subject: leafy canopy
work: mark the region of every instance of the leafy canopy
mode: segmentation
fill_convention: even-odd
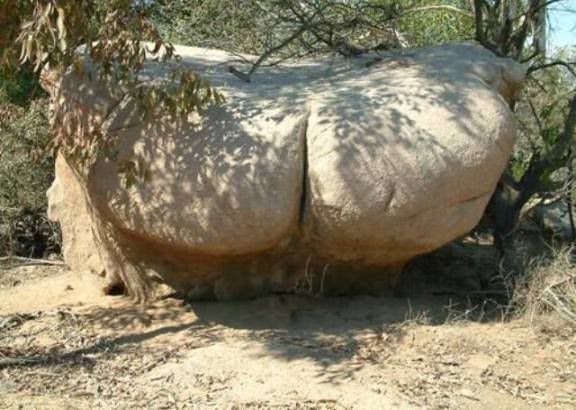
[[[153,2],[141,0],[0,0],[0,25],[2,32],[0,39],[0,66],[4,75],[17,71],[17,67],[26,66],[38,74],[43,73],[43,80],[49,84],[65,70],[74,70],[82,76],[88,72],[86,65],[88,60],[100,80],[112,85],[117,98],[133,97],[141,106],[143,115],[161,111],[174,115],[182,115],[201,110],[208,105],[222,101],[221,95],[211,89],[208,83],[197,74],[182,65],[171,43],[164,41],[150,18]],[[64,118],[56,116],[53,148],[62,150],[74,159],[87,160],[93,157],[97,149],[111,140],[99,124],[91,124],[89,134],[82,129],[81,113],[60,113]],[[139,77],[147,58],[169,67],[172,86],[145,83]]]

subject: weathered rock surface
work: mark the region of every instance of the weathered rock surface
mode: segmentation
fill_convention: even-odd
[[[68,104],[84,106],[88,116],[107,117],[106,128],[120,137],[117,159],[101,156],[83,178],[72,172],[64,157],[58,160],[56,181],[49,194],[51,217],[63,225],[66,260],[72,267],[106,271],[112,280],[126,280],[131,265],[175,289],[197,297],[233,298],[294,286],[301,276],[309,276],[315,261],[322,273],[319,286],[327,286],[326,278],[344,277],[347,288],[353,279],[368,280],[356,272],[363,267],[385,279],[388,267],[397,267],[416,255],[436,249],[475,227],[508,160],[515,138],[515,123],[507,104],[521,88],[525,76],[522,67],[472,44],[453,44],[440,47],[369,56],[352,60],[323,60],[260,69],[247,84],[229,72],[227,63],[235,57],[220,51],[177,46],[177,52],[226,96],[226,104],[209,109],[199,121],[160,119],[136,123],[131,102],[118,103],[96,82],[65,75],[59,87],[51,91]],[[125,189],[118,171],[119,161],[140,157],[149,166],[150,180]],[[159,80],[165,74],[151,64],[146,75]]]
[[[89,271],[102,274],[104,270],[104,266],[100,252],[91,211],[83,188],[76,175],[63,157],[59,155],[55,164],[55,179],[47,194],[49,200],[48,213],[49,218],[60,223],[62,234],[62,252],[67,265],[78,271]]]
[[[572,225],[570,217],[569,205],[563,200],[562,200],[551,203],[538,205],[533,212],[534,219],[538,226],[554,236],[564,240],[570,240],[573,238]]]

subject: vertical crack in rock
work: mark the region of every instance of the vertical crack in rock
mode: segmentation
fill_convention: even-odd
[[[302,141],[302,162],[303,160],[302,169],[302,178],[300,199],[299,216],[299,221],[298,221],[300,229],[302,229],[304,222],[306,212],[307,192],[309,188],[308,175],[308,135],[307,137],[309,121],[312,109],[308,108],[302,123],[301,135],[300,137]]]

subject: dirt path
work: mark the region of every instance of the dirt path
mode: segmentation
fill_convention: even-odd
[[[196,303],[188,306],[170,299],[146,307],[135,306],[122,297],[101,296],[96,277],[40,267],[43,274],[10,272],[10,282],[0,280],[0,408],[230,408],[365,409],[416,408],[507,409],[574,408],[576,404],[576,336],[551,321],[533,327],[522,321],[481,323],[461,320],[464,314],[444,297],[421,296],[411,299],[361,297],[328,299],[289,295],[273,296],[243,303]]]

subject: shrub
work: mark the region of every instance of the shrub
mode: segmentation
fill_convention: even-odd
[[[46,218],[47,203],[45,193],[53,178],[53,158],[45,155],[50,136],[47,113],[48,109],[48,102],[46,98],[38,98],[30,101],[30,94],[39,93],[33,85],[35,79],[25,76],[18,76],[14,78],[0,77],[0,255],[14,255],[30,257],[41,257],[50,253],[58,253],[60,249],[60,236],[57,226]]]

